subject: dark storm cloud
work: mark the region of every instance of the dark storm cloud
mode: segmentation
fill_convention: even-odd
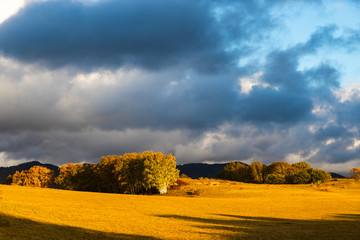
[[[281,123],[294,123],[310,117],[312,108],[312,101],[309,96],[261,86],[256,87],[248,94],[241,94],[235,90],[237,80],[236,75],[230,74],[226,75],[204,76],[192,74],[189,79],[172,84],[163,85],[165,81],[138,82],[135,78],[133,84],[143,84],[141,89],[137,88],[124,89],[120,86],[105,90],[107,95],[99,95],[102,99],[95,99],[91,93],[85,97],[96,106],[94,114],[99,120],[104,115],[106,120],[100,125],[104,129],[146,128],[167,130],[178,129],[189,129],[202,132],[214,128],[226,122],[254,122],[258,124],[270,122]]]
[[[345,163],[352,160],[358,160],[358,157],[360,153],[360,149],[358,148],[350,148],[348,147],[353,145],[353,139],[351,138],[345,138],[333,143],[327,145],[323,145],[314,157],[313,157],[315,161],[331,163]]]
[[[22,77],[19,73],[20,69],[15,69],[8,75],[16,75],[20,84],[15,84],[9,89],[3,88],[4,94],[12,89],[17,89],[18,94],[11,97],[4,97],[0,127],[4,131],[63,129],[80,130],[90,126],[108,130],[140,129],[144,128],[165,130],[188,129],[201,133],[227,122],[254,122],[254,124],[273,123],[288,123],[292,124],[311,118],[311,113],[313,106],[312,97],[320,92],[329,92],[329,88],[337,84],[338,73],[330,65],[322,64],[309,70],[299,71],[298,64],[301,53],[297,46],[282,51],[278,50],[269,53],[264,69],[264,74],[260,80],[269,83],[272,87],[255,86],[249,94],[239,94],[238,78],[247,74],[245,69],[232,69],[226,73],[203,74],[195,71],[184,74],[182,69],[173,69],[152,73],[148,71],[140,71],[132,77],[126,76],[131,74],[131,70],[120,75],[112,74],[114,83],[107,85],[96,85],[108,76],[99,75],[94,83],[84,87],[75,76],[66,75],[56,72],[52,73],[36,74],[36,69],[31,68]],[[30,73],[33,77],[31,88],[25,83]],[[313,82],[320,83],[320,89],[312,86]],[[52,74],[51,80],[44,79]],[[16,111],[4,111],[7,109],[16,109]],[[4,86],[11,85],[8,80]],[[77,3],[73,3],[77,6],[85,7]],[[51,4],[61,4],[56,1]],[[314,42],[312,37],[310,41]]]
[[[305,118],[310,115],[312,108],[312,102],[309,97],[287,92],[279,91],[274,89],[268,88],[255,88],[248,97],[246,97],[242,103],[243,107],[240,111],[243,115],[244,119],[249,121],[270,122],[276,122],[280,123],[289,122],[295,122]]]
[[[186,80],[176,81],[167,95],[164,93],[169,85],[164,86],[165,81],[154,84],[156,80],[142,86],[146,91],[133,89],[118,97],[116,101],[104,101],[113,103],[98,109],[109,109],[112,124],[106,123],[102,127],[119,129],[125,127],[139,128],[144,127],[163,129],[189,129],[202,131],[216,127],[225,122],[252,122],[256,124],[261,124],[270,122],[279,123],[294,123],[315,118],[312,113],[314,102],[331,103],[337,100],[332,90],[339,86],[340,73],[332,66],[325,62],[308,69],[299,70],[299,60],[305,55],[316,52],[319,48],[334,44],[331,28],[321,28],[310,37],[309,41],[284,50],[275,50],[268,54],[263,70],[265,74],[259,79],[270,85],[269,87],[260,85],[256,86],[247,94],[240,94],[237,90],[238,77],[247,74],[246,70],[239,70],[221,74],[205,75],[194,73]],[[123,106],[127,99],[138,99],[137,103],[130,103],[130,107]],[[172,80],[182,78],[178,76]]]
[[[246,54],[252,48],[245,43],[255,39],[260,39],[263,34],[259,30],[269,28],[272,22],[268,14],[261,14],[259,19],[253,15],[263,10],[254,0],[236,4],[223,2],[218,4],[224,7],[230,4],[232,10],[224,11],[217,17],[213,11],[217,5],[208,1],[185,1],[173,0],[169,1],[123,0],[121,1],[101,1],[97,3],[85,5],[75,1],[52,1],[32,3],[27,6],[16,15],[0,25],[0,51],[5,55],[27,62],[38,62],[54,68],[68,65],[75,66],[85,69],[104,67],[116,68],[124,65],[133,65],[153,69],[165,66],[178,65],[184,65],[201,71],[210,72],[225,68],[233,64],[240,54]],[[224,51],[228,46],[237,44],[236,49]]]
[[[285,48],[274,48],[269,38],[280,20],[272,18],[271,9],[284,1],[166,1],[124,0],[120,1],[102,1],[85,5],[77,1],[49,1],[29,4],[16,15],[0,25],[0,51],[7,59],[0,57],[0,163],[3,151],[9,159],[33,159],[54,163],[76,162],[83,161],[96,162],[102,155],[153,150],[176,154],[179,163],[204,161],[259,160],[266,163],[284,160],[291,154],[315,161],[344,162],[355,159],[360,150],[350,147],[359,136],[352,128],[360,127],[360,101],[354,96],[350,101],[340,102],[334,92],[339,87],[340,71],[331,62],[323,61],[308,68],[301,68],[301,62],[305,56],[314,56],[321,50],[335,48],[349,50],[357,46],[359,39],[357,30],[341,33],[336,25],[323,26],[311,35],[308,41]],[[257,78],[249,91],[242,91],[239,81],[244,78]]]
[[[337,139],[342,137],[346,137],[346,138],[350,137],[354,137],[354,134],[348,131],[348,129],[342,126],[330,125],[331,126],[324,127],[319,129],[317,133],[315,134],[315,138],[322,141],[327,140],[333,138]]]
[[[145,129],[118,131],[104,131],[97,129],[88,128],[81,131],[70,132],[60,130],[40,131],[24,131],[20,134],[0,134],[0,152],[5,151],[8,158],[13,159],[35,159],[56,164],[61,164],[71,162],[98,162],[101,157],[105,155],[122,154],[129,152],[141,152],[147,150],[161,151],[174,154],[176,145],[186,143],[190,140],[186,135],[186,133],[181,131],[170,131],[164,132]]]
[[[338,121],[346,126],[351,127],[355,127],[353,126],[359,127],[360,125],[360,99],[358,98],[354,98],[356,99],[352,99],[352,101],[346,101],[342,103],[339,103],[336,109],[336,110],[338,117]]]

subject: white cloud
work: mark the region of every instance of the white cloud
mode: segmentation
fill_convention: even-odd
[[[16,165],[29,161],[31,161],[32,160],[27,158],[15,159],[9,158],[8,154],[5,152],[0,152],[0,166],[3,167],[8,167]]]
[[[349,84],[342,88],[334,91],[334,93],[339,100],[341,102],[350,101],[353,99],[360,99],[360,83],[351,83],[353,84]]]
[[[348,175],[349,170],[357,166],[360,166],[360,159],[356,159],[343,163],[337,163],[319,162],[312,162],[311,165],[312,167],[325,170],[329,172],[334,172],[348,176],[349,174]]]
[[[248,94],[253,90],[251,89],[255,86],[261,85],[260,86],[266,87],[270,86],[268,84],[261,81],[261,77],[263,76],[263,72],[258,72],[249,77],[243,77],[239,79],[239,84],[241,88],[241,93],[244,94]]]
[[[316,148],[318,149],[313,149],[306,155],[305,156],[303,151],[301,151],[297,153],[289,153],[289,154],[285,156],[285,161],[291,163],[291,164],[294,163],[298,162],[303,161],[307,162],[308,161],[318,153],[320,149]]]
[[[18,12],[20,8],[24,6],[26,1],[27,0],[0,0],[0,24],[10,17]]]
[[[354,141],[353,144],[347,147],[347,150],[353,150],[357,149],[360,145],[360,140],[355,138],[354,137]]]
[[[325,145],[329,145],[336,142],[337,141],[333,138],[329,138],[331,139],[326,140]]]

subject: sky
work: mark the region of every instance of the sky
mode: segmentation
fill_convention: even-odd
[[[305,161],[317,168],[344,174],[354,167],[360,167],[360,0],[293,1],[167,0],[0,0],[0,166],[9,166],[33,160],[60,165],[71,162],[97,163],[102,156],[152,150],[175,155],[178,164],[205,162],[212,163],[239,161],[247,163],[258,161],[268,164],[275,161],[286,161],[290,163]]]

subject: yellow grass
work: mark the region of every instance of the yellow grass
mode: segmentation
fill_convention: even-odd
[[[144,196],[94,193],[0,185],[0,239],[338,239],[360,239],[360,184],[350,180],[333,181],[320,185],[257,185],[214,180],[197,180],[185,179],[190,184],[171,191],[168,195]]]

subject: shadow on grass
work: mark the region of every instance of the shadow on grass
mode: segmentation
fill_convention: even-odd
[[[224,239],[288,239],[313,239],[360,240],[360,214],[345,214],[333,216],[331,219],[311,220],[299,220],[278,218],[258,217],[252,217],[236,215],[214,214],[214,217],[210,218],[200,218],[178,215],[157,215],[157,217],[169,218],[170,219],[188,221],[194,223],[194,226],[199,228],[199,232],[205,235],[208,229],[216,230],[217,233],[212,234],[211,238]]]
[[[0,239],[3,240],[40,240],[44,239],[49,240],[86,240],[109,240],[118,239],[131,240],[135,239],[154,240],[159,239],[157,238],[139,235],[123,234],[102,232],[98,231],[75,227],[66,226],[47,223],[38,222],[27,219],[14,217],[0,213]]]

